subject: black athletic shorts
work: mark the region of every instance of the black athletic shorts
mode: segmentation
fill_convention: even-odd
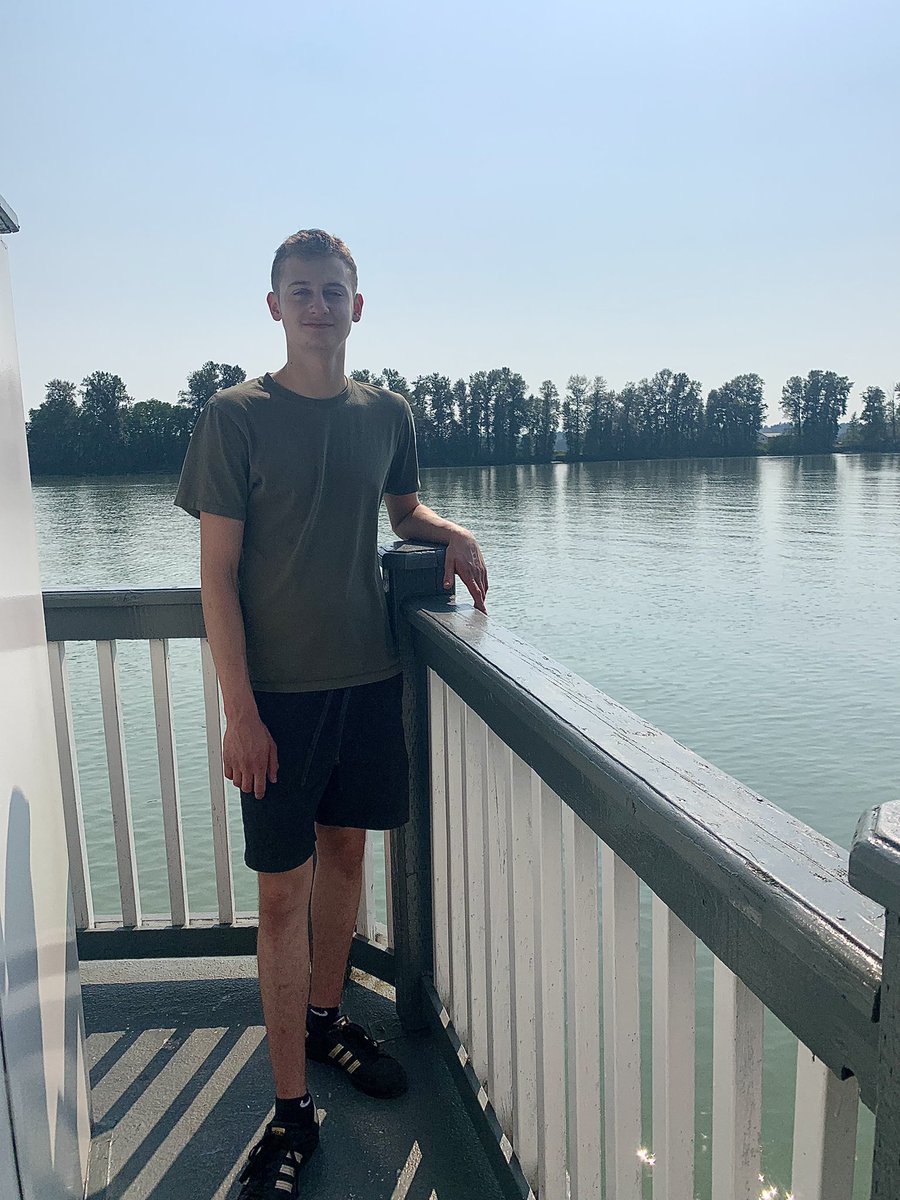
[[[398,828],[409,819],[408,761],[402,722],[402,674],[383,681],[341,689],[298,693],[255,692],[259,715],[275,741],[278,755],[277,783],[267,782],[263,800],[241,791],[246,866],[261,872],[284,872],[305,863],[314,851],[316,822],[324,825],[382,830]]]

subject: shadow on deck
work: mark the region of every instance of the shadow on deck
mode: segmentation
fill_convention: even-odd
[[[253,958],[84,963],[82,978],[94,1121],[91,1172],[85,1200],[226,1200],[237,1195],[236,1177],[268,1118],[272,1085]],[[391,1047],[410,1075],[410,1092],[400,1100],[379,1102],[359,1094],[346,1079],[315,1063],[310,1066],[310,1086],[318,1106],[322,1132],[321,1149],[302,1174],[301,1195],[328,1200],[500,1200],[501,1193],[436,1044],[428,1034],[406,1036],[398,1020],[385,986],[355,972],[345,991],[345,1011]]]

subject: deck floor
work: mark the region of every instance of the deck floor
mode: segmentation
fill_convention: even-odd
[[[254,961],[242,958],[82,964],[82,978],[94,1121],[91,1172],[85,1200],[225,1200],[237,1195],[236,1180],[248,1152],[269,1119],[272,1088]],[[309,1078],[321,1122],[321,1149],[302,1174],[300,1195],[323,1200],[500,1200],[501,1193],[437,1047],[430,1035],[405,1036],[391,1002],[355,975],[345,994],[345,1011],[387,1044],[409,1073],[410,1092],[399,1100],[379,1102],[359,1094],[344,1077],[319,1064],[311,1064]]]

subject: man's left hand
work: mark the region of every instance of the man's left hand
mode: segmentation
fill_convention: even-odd
[[[476,609],[486,614],[485,599],[488,588],[488,580],[487,569],[481,551],[475,538],[469,531],[461,528],[452,534],[447,545],[445,563],[444,586],[447,591],[452,587],[454,576],[458,576],[466,587],[472,597]]]

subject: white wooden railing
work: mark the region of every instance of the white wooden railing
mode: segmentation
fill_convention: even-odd
[[[575,678],[531,650],[515,663],[516,639],[495,630],[474,613],[448,615],[429,606],[411,611],[415,650],[427,660],[431,768],[434,983],[443,1025],[454,1031],[480,1085],[480,1101],[499,1121],[505,1155],[517,1160],[531,1193],[552,1200],[642,1200],[761,1200],[845,1200],[868,1194],[872,1155],[867,1135],[857,1148],[860,1089],[857,1077],[840,1078],[800,1040],[795,1074],[792,1167],[786,1179],[765,1179],[762,1162],[764,1002],[721,958],[713,957],[713,1056],[709,1068],[712,1105],[711,1184],[699,1183],[695,1126],[697,936],[659,896],[652,896],[651,921],[641,921],[642,879],[503,738],[537,698],[526,695],[528,673],[536,664],[550,682],[541,688],[546,724],[572,722],[557,734],[577,789],[596,792],[591,762],[578,763],[581,737],[593,737],[597,758],[617,758],[622,777],[640,770],[641,738],[648,745],[646,765],[657,764],[651,788],[672,787],[675,743],[628,713],[623,740],[596,738],[587,709],[553,707]],[[848,923],[847,954],[858,974],[859,1004],[860,1071],[875,1041],[868,1032],[882,937],[881,912],[849,886],[835,846],[813,863],[797,853],[797,914],[816,870],[844,905],[822,942]],[[728,778],[678,746],[682,791],[714,790]],[[755,825],[777,810],[734,781],[728,781],[732,817]],[[781,990],[778,1017],[791,1027],[791,994],[805,1011],[817,1001],[785,977],[767,984],[768,993]],[[746,910],[747,945],[768,916],[737,895]],[[642,988],[652,995],[650,1030],[641,1043]],[[732,945],[732,961],[746,957],[749,979],[759,971],[752,952]],[[542,758],[537,735],[520,738],[524,756]],[[479,698],[480,714],[464,701],[448,679]],[[744,864],[734,858],[735,893],[742,891]],[[577,680],[578,702],[591,702],[592,689]],[[691,888],[689,855],[684,855],[685,891]],[[826,841],[808,829],[816,855]],[[783,813],[787,829],[806,830]],[[769,866],[756,863],[764,887]],[[641,972],[642,948],[653,969]],[[636,837],[644,835],[644,820],[635,821]],[[596,693],[620,717],[626,712]]]
[[[76,927],[83,933],[120,930],[136,932],[209,927],[252,929],[258,918],[257,910],[236,911],[228,805],[238,802],[233,786],[224,776],[222,761],[223,717],[217,675],[207,639],[199,637],[204,705],[205,744],[197,744],[196,753],[207,760],[217,911],[192,911],[187,886],[181,794],[174,733],[169,637],[137,637],[160,620],[185,636],[196,636],[200,595],[184,589],[181,593],[58,592],[46,595],[49,658]],[[138,857],[123,722],[123,696],[117,661],[117,640],[91,637],[96,653],[121,915],[96,913],[91,884],[83,801],[73,725],[73,700],[67,661],[67,641],[57,636],[68,624],[81,642],[86,634],[107,632],[112,619],[127,614],[146,628],[122,630],[128,638],[146,642],[154,708],[161,812],[169,898],[168,912],[147,913],[141,897],[137,864]],[[377,946],[392,949],[390,835],[384,835],[387,923],[378,920],[374,838],[369,838],[356,934]],[[162,613],[168,599],[174,612]]]
[[[654,1200],[690,1200],[694,1195],[695,937],[657,897],[653,904],[652,1148],[642,1133],[639,966],[639,877],[432,672],[430,678],[433,780],[435,984],[535,1194],[584,1200],[605,1194],[620,1200],[641,1200],[644,1172],[652,1167]],[[712,1196],[745,1199],[794,1195],[797,1200],[848,1200],[852,1196],[857,1132],[858,1087],[855,1078],[841,1081],[802,1047],[797,1063],[793,1175],[789,1192],[766,1187],[761,1174],[763,1004],[718,958],[715,963]]]
[[[405,546],[385,572],[404,665],[407,732],[411,754],[412,820],[384,846],[388,926],[377,923],[374,855],[369,846],[356,943],[391,961],[399,1014],[408,1028],[431,1018],[497,1147],[493,1161],[510,1195],[558,1200],[809,1200],[851,1200],[868,1194],[871,1164],[859,1102],[878,1112],[873,1199],[900,1200],[900,1162],[892,1164],[900,1121],[900,1083],[893,1069],[900,1043],[900,813],[870,826],[854,880],[876,903],[849,886],[846,853],[523,643],[441,595],[442,566],[432,553]],[[196,590],[176,592],[48,594],[45,604],[76,917],[83,936],[112,928],[123,937],[109,953],[130,954],[140,933],[166,934],[144,953],[235,953],[235,943],[210,935],[253,927],[255,913],[236,912],[221,749],[221,704]],[[153,692],[170,911],[147,916],[140,901],[115,642],[123,638],[147,642]],[[66,665],[67,640],[96,642],[122,917],[97,916],[93,903]],[[200,639],[206,740],[196,751],[207,763],[218,911],[196,914],[189,904],[169,668],[169,638]],[[785,1178],[763,1178],[764,1016],[768,1008],[797,1040],[791,1164]],[[711,1150],[700,1159],[694,1079],[711,1100]],[[896,993],[883,988],[884,904],[893,914]],[[700,1050],[712,1038],[711,1062]]]

